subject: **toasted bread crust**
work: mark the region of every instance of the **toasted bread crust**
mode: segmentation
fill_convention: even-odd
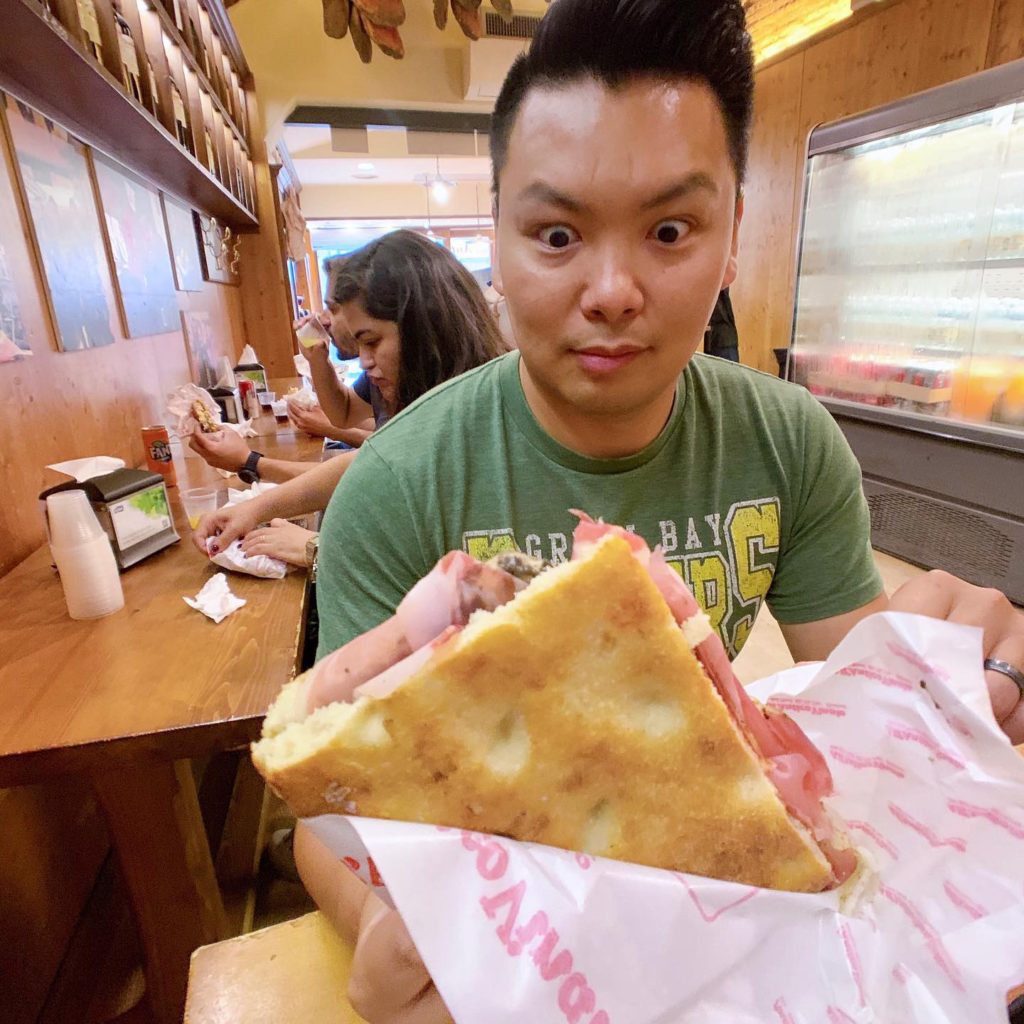
[[[792,891],[819,891],[831,881],[831,868],[805,829],[792,819],[647,574],[622,541],[612,537],[587,558],[552,572],[496,612],[482,615],[389,697],[320,709],[304,722],[287,726],[253,745],[254,762],[276,791],[300,814],[347,813],[473,829],[657,867]]]

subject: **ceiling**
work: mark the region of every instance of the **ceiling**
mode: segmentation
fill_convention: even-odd
[[[430,155],[409,156],[402,129],[370,133],[361,141],[321,126],[284,124],[288,111],[303,103],[342,106],[487,110],[489,104],[462,99],[473,53],[470,43],[451,25],[442,33],[432,24],[430,0],[406,0],[407,20],[402,29],[407,55],[403,61],[392,61],[377,53],[371,66],[358,65],[349,40],[328,40],[320,26],[321,0],[235,0],[230,13],[256,80],[262,109],[279,111],[280,126],[270,135],[283,138],[301,184],[311,187],[420,185],[438,169],[435,154],[440,156],[442,177],[453,182],[487,183],[490,165],[485,148],[477,147],[478,156],[467,156],[440,136],[435,147],[409,147]],[[749,24],[758,61],[766,60],[831,26],[873,0],[746,0]],[[546,0],[515,0],[516,13],[537,14],[547,9]]]

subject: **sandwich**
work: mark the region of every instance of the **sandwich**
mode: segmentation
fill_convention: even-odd
[[[825,759],[791,719],[755,705],[733,675],[725,649],[680,576],[636,535],[581,516],[571,561],[539,573],[525,556],[510,555],[496,564],[481,563],[460,552],[449,554],[407,594],[394,616],[331,655],[284,688],[266,717],[262,738],[252,747],[253,761],[275,791],[301,816],[337,813],[419,822],[484,832],[654,867],[789,891],[816,892],[835,886],[854,873],[858,860],[822,803],[833,787]]]
[[[203,401],[196,399],[191,404],[191,411],[200,428],[201,432],[206,433],[211,433],[216,432],[221,429],[220,425],[214,420],[209,410]]]

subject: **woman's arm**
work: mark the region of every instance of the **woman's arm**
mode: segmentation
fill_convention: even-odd
[[[352,451],[343,453],[323,463],[295,463],[305,469],[300,475],[250,500],[204,516],[191,537],[199,550],[205,553],[208,538],[217,536],[219,549],[226,548],[232,541],[244,536],[262,522],[268,522],[276,518],[286,519],[325,509],[339,481],[358,453]],[[259,471],[263,477],[263,465],[266,460],[260,460]],[[286,465],[290,464],[270,460],[273,464]]]

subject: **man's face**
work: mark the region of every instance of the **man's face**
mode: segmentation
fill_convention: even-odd
[[[522,360],[523,386],[541,421],[600,425],[649,418],[656,434],[670,411],[676,379],[700,343],[720,290],[734,280],[737,233],[741,211],[723,117],[711,90],[699,83],[639,81],[615,92],[589,79],[565,86],[531,91],[514,125],[501,178],[495,285],[505,296]]]

